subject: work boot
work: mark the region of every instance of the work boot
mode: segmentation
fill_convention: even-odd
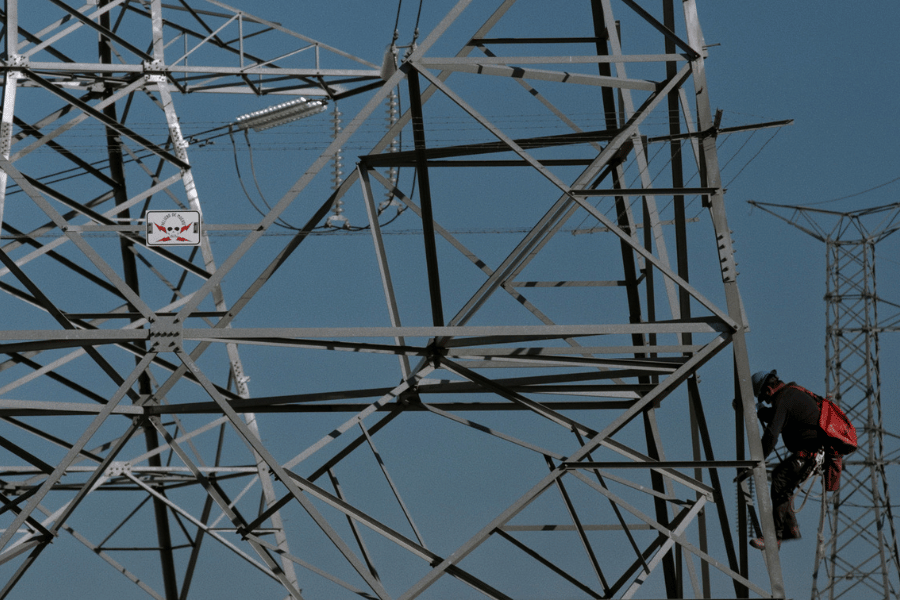
[[[749,542],[752,547],[759,550],[765,550],[765,544],[763,536],[758,538],[754,539]],[[777,545],[780,550],[782,540],[777,540]]]

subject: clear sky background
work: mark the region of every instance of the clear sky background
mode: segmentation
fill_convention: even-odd
[[[700,21],[709,49],[708,80],[713,108],[723,110],[723,128],[793,118],[792,126],[727,136],[719,144],[728,215],[737,251],[739,282],[751,328],[748,338],[752,371],[777,368],[782,377],[819,392],[825,392],[825,245],[770,215],[750,207],[748,200],[850,211],[897,202],[900,189],[900,118],[897,113],[900,3],[887,0],[855,2],[741,2],[734,0],[698,0]],[[258,1],[230,3],[378,65],[394,33],[396,3],[346,0],[315,3],[297,0]],[[242,196],[232,173],[233,150],[225,137],[213,146],[191,148],[199,188],[207,205]],[[240,114],[272,104],[269,98],[175,98],[185,133],[219,125]],[[806,598],[810,591],[818,508],[812,501],[800,516],[804,539],[783,547],[782,555],[788,597]],[[279,133],[266,138],[253,136],[263,192],[276,201],[303,171],[292,155],[281,156]],[[332,289],[349,293],[363,280],[378,285],[373,272],[359,269],[346,245],[326,245],[303,261],[328,260],[324,279]],[[701,385],[710,419],[732,420],[731,366],[726,359],[703,371]],[[883,397],[888,428],[898,422],[896,362],[900,345],[889,332],[882,337]],[[900,256],[893,236],[878,246],[878,291],[883,298],[900,303]],[[454,3],[444,0],[424,2],[419,24],[421,40]],[[247,361],[253,395],[275,394],[276,384],[266,380],[265,363]],[[400,15],[399,44],[412,38],[418,3],[405,0]],[[305,315],[311,323],[341,323],[340,305],[330,311]],[[354,165],[353,153],[378,139],[364,130],[361,141],[346,150],[345,173]],[[242,212],[234,217],[237,222],[250,222],[259,217],[240,199]],[[366,216],[350,205],[346,213],[352,224],[362,224]],[[216,239],[213,245],[219,256],[227,255],[228,240]],[[240,154],[246,185],[251,186],[246,153]],[[324,372],[312,375],[326,384],[330,376]],[[355,114],[352,102],[347,105],[345,119]],[[358,244],[370,247],[370,240],[360,235]],[[291,268],[301,270],[306,263],[293,262]],[[512,229],[531,223],[505,223]],[[761,557],[754,555],[755,568],[761,568]],[[248,317],[239,326],[257,325]],[[307,213],[286,213],[287,220]],[[400,219],[393,226],[413,227]]]

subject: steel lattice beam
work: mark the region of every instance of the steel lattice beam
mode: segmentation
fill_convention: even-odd
[[[79,563],[144,595],[168,599],[234,594],[245,583],[256,597],[405,599],[472,593],[493,599],[533,596],[537,580],[548,597],[785,597],[776,547],[768,546],[764,573],[750,573],[744,532],[734,539],[720,478],[748,468],[757,483],[762,530],[774,536],[759,438],[722,444],[699,392],[698,374],[714,361],[725,361],[742,408],[736,426],[756,432],[743,314],[715,144],[721,126],[709,103],[705,45],[694,0],[665,1],[657,12],[630,0],[602,0],[556,8],[542,2],[459,0],[422,40],[370,62],[222,2],[99,0],[80,7],[63,0],[6,0],[4,98],[0,131],[0,288],[14,318],[0,332],[0,534],[3,598],[23,597],[62,543]],[[356,111],[344,128],[293,130],[278,157],[249,166],[260,197],[275,188],[278,199],[249,213],[236,133],[260,143],[209,98],[225,95],[244,107],[257,98],[309,95]],[[146,235],[148,210],[201,212],[204,230],[196,249],[151,246]],[[338,242],[335,261],[359,252],[350,284],[308,269],[323,246]],[[696,244],[720,266],[705,274],[689,268],[688,222],[707,219],[716,237]],[[481,244],[457,233],[463,226],[527,222],[515,237]],[[356,212],[369,241],[325,227],[333,208]],[[385,213],[392,206],[414,227],[415,250],[393,239]],[[322,172],[352,147],[356,168],[328,190]],[[565,36],[524,14],[552,16],[563,9],[573,30]],[[373,130],[380,106],[408,98],[408,110]],[[230,141],[235,162],[205,159],[203,147]],[[589,223],[591,236],[560,235],[579,221]],[[651,146],[667,150],[665,165],[655,161]],[[187,130],[200,120],[215,126],[195,134]]]

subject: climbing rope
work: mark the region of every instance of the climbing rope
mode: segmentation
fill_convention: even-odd
[[[824,471],[823,467],[825,456],[824,450],[820,449],[815,456],[815,463],[813,467],[803,480],[798,486],[799,490],[804,493],[804,497],[803,501],[798,509],[794,509],[793,503],[794,496],[791,497],[791,509],[795,514],[799,514],[803,509],[810,496],[815,482],[820,478],[815,475],[821,475],[823,479],[823,492],[824,490]],[[809,485],[804,492],[803,486],[809,480]]]

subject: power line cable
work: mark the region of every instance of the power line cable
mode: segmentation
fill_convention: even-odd
[[[393,37],[393,42],[391,43],[395,43],[399,37],[399,22],[402,6],[402,0],[398,0],[397,12],[396,12],[394,32]]]
[[[247,199],[255,210],[264,218],[267,213],[263,212],[255,203],[247,190],[242,177],[239,164],[237,150],[232,128],[229,128],[229,134],[234,150],[234,161],[237,177],[241,187]],[[261,198],[265,204],[267,209],[271,212],[271,208],[260,190],[253,166],[252,149],[246,129],[244,132],[247,139],[247,144],[250,151],[250,155],[251,171],[253,171],[253,178]],[[278,225],[288,229],[299,231],[300,230],[285,222],[279,217],[276,222]]]
[[[776,127],[773,134],[760,148],[752,158],[748,161],[744,165],[732,179],[727,183],[725,187],[729,187],[746,168],[751,163],[758,157],[769,143],[777,136],[781,129],[780,127]]]
[[[253,200],[244,183],[240,170],[236,145],[234,138],[230,131],[229,133],[234,151],[234,160],[238,179],[245,196],[252,206],[261,216],[265,217],[267,213],[263,212]],[[261,189],[255,171],[252,153],[252,145],[245,129],[245,137],[248,148],[250,159],[251,170],[255,185],[262,201],[268,210],[272,210]],[[279,216],[274,223],[274,224],[285,229],[298,232],[304,229],[292,225]],[[354,227],[350,226],[343,229],[350,231],[359,232],[371,229],[370,225]],[[384,223],[379,225],[379,227],[384,227],[394,222],[404,211],[398,209],[397,214],[393,217]],[[315,227],[314,229],[330,231],[337,231],[337,229],[326,225]],[[387,206],[376,211],[376,218],[381,216]],[[415,187],[415,177],[413,180],[413,190]]]
[[[806,206],[810,206],[831,203],[863,195],[876,190],[898,182],[900,178],[899,176],[888,181],[866,189],[843,196],[827,200],[816,202],[807,203]]]
[[[414,36],[411,44],[411,48],[414,48],[416,45],[417,39],[419,35],[419,26],[422,9],[423,4],[423,0],[419,0],[419,3],[415,25]]]

